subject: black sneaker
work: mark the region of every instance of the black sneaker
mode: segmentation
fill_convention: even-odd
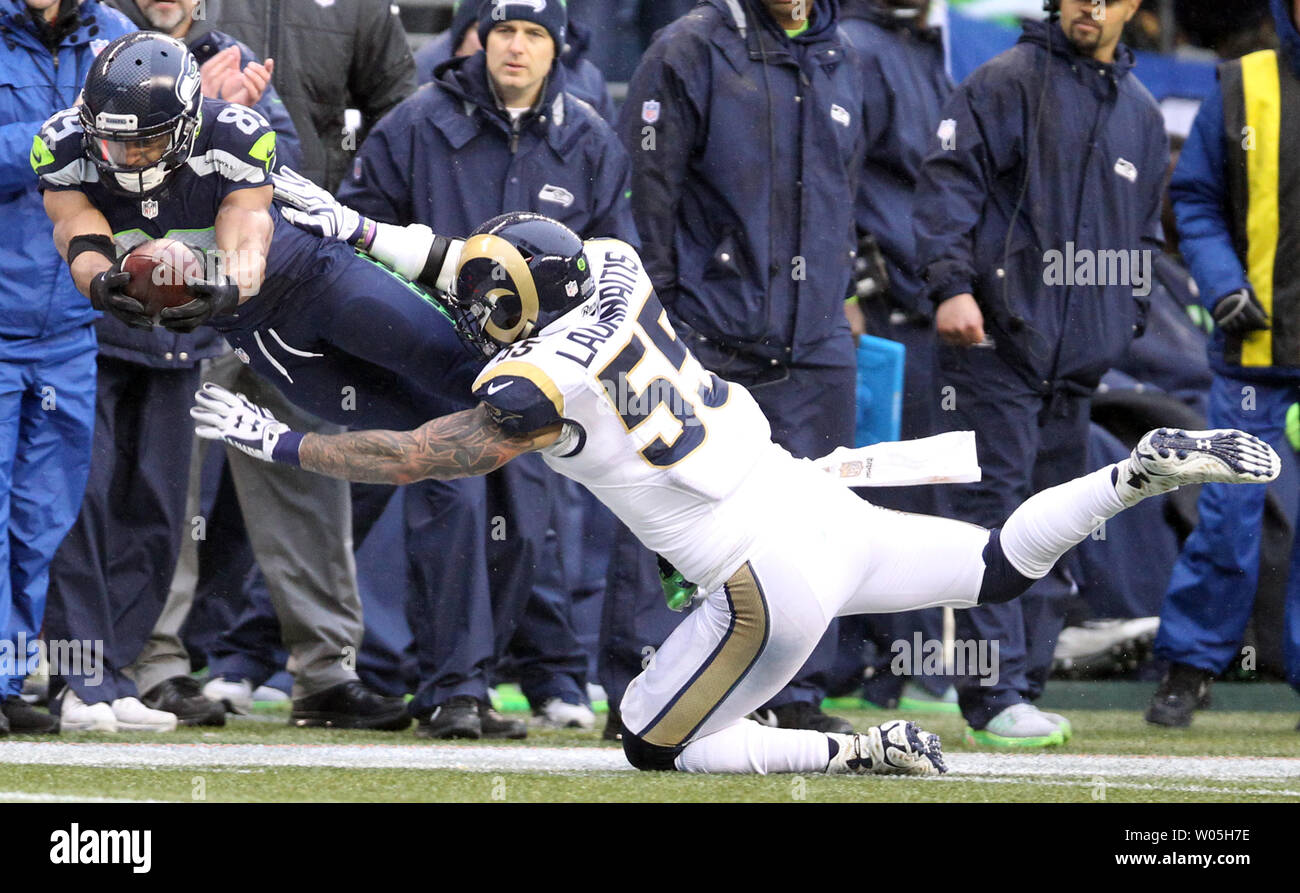
[[[1190,725],[1194,711],[1209,704],[1209,688],[1214,676],[1211,672],[1184,664],[1172,663],[1154,695],[1145,714],[1145,719],[1148,723],[1170,727],[1186,727]]]
[[[289,723],[296,727],[324,727],[344,729],[360,729],[390,731],[399,731],[409,727],[411,719],[403,698],[387,697],[374,692],[358,679],[353,679],[307,697],[294,700]]]
[[[621,716],[617,707],[611,704],[608,707],[607,721],[602,734],[602,740],[609,741],[622,741],[623,736]]]
[[[0,735],[10,732],[14,734],[58,735],[60,730],[60,721],[58,717],[37,710],[18,696],[12,696],[5,699],[0,707]]]
[[[854,730],[851,724],[846,720],[823,713],[818,703],[799,701],[773,708],[757,711],[749,717],[763,724],[779,728],[812,730],[826,734],[853,734]]]
[[[473,696],[454,696],[436,707],[428,719],[419,720],[415,733],[417,737],[431,739],[480,739],[483,735],[483,731],[478,702]]]
[[[212,700],[202,695],[199,683],[187,675],[168,678],[145,693],[141,699],[147,707],[175,714],[179,725],[190,726],[224,726],[226,721],[226,708],[224,703]]]
[[[482,737],[487,738],[523,739],[527,737],[527,726],[524,721],[506,718],[492,707],[490,701],[482,700],[478,702],[478,713],[481,725]]]

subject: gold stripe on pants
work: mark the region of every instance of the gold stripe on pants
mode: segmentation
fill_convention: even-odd
[[[682,744],[696,731],[743,678],[760,654],[768,638],[770,626],[766,602],[750,565],[746,563],[730,577],[724,586],[732,611],[732,624],[717,646],[692,678],[641,736],[649,744],[671,747]]]

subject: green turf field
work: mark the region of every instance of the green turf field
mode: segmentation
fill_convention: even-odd
[[[914,717],[942,737],[953,773],[939,780],[822,776],[708,777],[627,771],[617,746],[600,741],[599,732],[532,731],[526,741],[436,743],[417,740],[412,733],[376,733],[293,729],[279,721],[283,713],[236,720],[222,730],[182,730],[169,734],[68,734],[60,740],[10,738],[0,744],[0,801],[149,800],[197,801],[570,802],[792,802],[874,801],[1185,802],[1300,801],[1300,742],[1295,713],[1209,711],[1199,714],[1192,729],[1174,731],[1147,726],[1136,711],[1071,711],[1076,736],[1064,748],[1007,756],[964,745],[961,720],[952,716]],[[859,728],[881,721],[880,711],[840,711]]]

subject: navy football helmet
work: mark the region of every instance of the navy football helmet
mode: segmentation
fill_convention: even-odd
[[[198,63],[183,43],[156,32],[135,32],[114,40],[98,55],[87,76],[80,113],[85,151],[101,173],[103,182],[116,192],[132,195],[148,194],[162,187],[170,176],[189,159],[200,123],[202,98]]]
[[[464,340],[484,356],[491,357],[510,344],[533,336],[576,309],[591,303],[594,311],[595,285],[580,237],[564,225],[540,214],[514,211],[491,219],[480,225],[465,241],[450,297],[457,330]]]

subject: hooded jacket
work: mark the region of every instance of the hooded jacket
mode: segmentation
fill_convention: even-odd
[[[647,269],[661,300],[675,319],[702,337],[760,361],[828,366],[853,366],[853,347],[842,309],[856,245],[853,202],[864,151],[864,83],[837,22],[837,5],[829,0],[813,2],[808,30],[792,39],[779,29],[761,0],[701,0],[691,12],[666,27],[643,56],[620,114],[619,131],[633,163],[633,205]]]
[[[892,304],[922,316],[932,312],[917,266],[912,223],[916,182],[932,135],[940,124],[942,106],[954,87],[945,69],[942,38],[938,28],[920,28],[913,19],[903,18],[873,0],[846,0],[841,9],[841,28],[859,54],[864,71],[868,110],[866,162],[858,192],[856,221],[859,229],[875,236],[886,262],[890,280],[889,294]]]
[[[333,192],[350,167],[356,147],[364,139],[370,127],[416,89],[414,63],[396,5],[387,0],[348,0],[344,2],[321,2],[317,0],[206,0],[208,20],[250,48],[257,58],[275,60],[274,83],[296,126],[302,149],[301,173]],[[362,115],[362,128],[355,141],[345,137],[345,109],[358,108]]]
[[[1133,74],[1134,54],[1120,43],[1113,64],[1103,64],[1076,52],[1056,22],[1027,22],[1017,45],[977,69],[948,99],[921,172],[916,199],[915,231],[919,263],[934,305],[962,293],[973,293],[983,313],[986,331],[1002,358],[1039,391],[1090,389],[1125,352],[1145,311],[1140,277],[1162,243],[1161,215],[1162,188],[1168,162],[1168,143],[1159,107]]]
[[[54,54],[45,46],[23,0],[0,0],[0,217],[4,222],[7,237],[0,239],[0,338],[37,338],[65,332],[88,323],[97,317],[87,298],[76,290],[66,265],[53,244],[52,225],[45,213],[31,161],[33,142],[44,121],[58,111],[74,104],[97,52],[114,39],[135,29],[120,13],[93,0],[84,0],[76,10],[76,24],[62,37]]]
[[[1241,92],[1240,60],[1219,66],[1220,79],[1201,105],[1170,182],[1170,194],[1174,203],[1181,251],[1198,286],[1202,305],[1210,311],[1225,295],[1251,285],[1258,291],[1265,283],[1251,283],[1244,261],[1246,234],[1235,234],[1234,219],[1247,211],[1236,206],[1230,188],[1230,152],[1227,143],[1230,127],[1225,120],[1224,77],[1236,66],[1235,90]],[[1284,349],[1286,343],[1294,344],[1295,332],[1300,323],[1297,313],[1273,306],[1270,365],[1243,365],[1243,339],[1228,339],[1220,329],[1214,332],[1209,347],[1210,366],[1217,372],[1256,380],[1300,380],[1300,366],[1293,350]],[[1300,32],[1291,18],[1290,4],[1281,0],[1270,0],[1281,49],[1277,62],[1280,78],[1300,79]],[[1273,193],[1279,204],[1277,220],[1281,237],[1300,209],[1286,206],[1285,194],[1276,187]],[[1279,265],[1294,255],[1279,239],[1277,255]],[[1275,152],[1289,151],[1289,142],[1286,147],[1267,147]],[[1297,125],[1283,122],[1288,129]]]
[[[339,199],[372,219],[398,224],[421,223],[448,237],[464,237],[486,219],[508,211],[529,210],[560,220],[584,238],[611,237],[637,244],[627,193],[630,175],[627,156],[609,125],[589,105],[565,91],[564,67],[556,64],[535,107],[513,123],[490,87],[483,51],[447,61],[436,71],[435,78],[378,123],[359,153],[355,170],[339,189]]]
[[[301,163],[301,150],[298,134],[291,117],[273,84],[268,84],[262,96],[254,106],[267,120],[277,135],[277,162],[297,170]],[[238,46],[241,54],[241,69],[253,62],[262,61],[244,44],[227,34],[212,27],[209,18],[194,20],[184,41],[201,65],[213,56],[232,46]],[[111,0],[111,4],[125,15],[139,30],[156,30],[140,9],[135,0]]]

